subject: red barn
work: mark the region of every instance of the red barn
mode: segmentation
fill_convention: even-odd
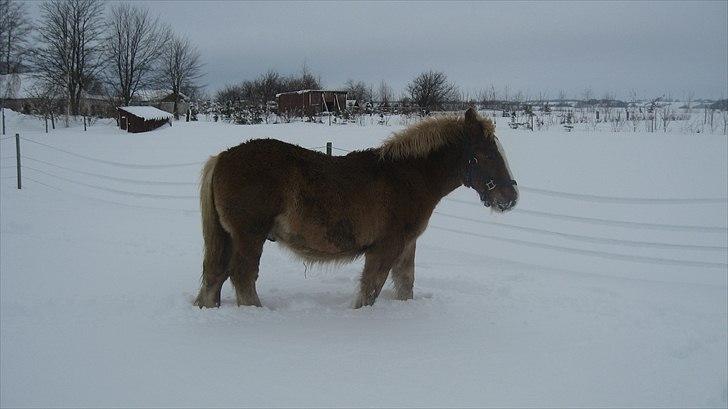
[[[277,100],[278,112],[291,115],[310,116],[323,112],[339,112],[346,109],[346,101],[347,91],[321,90],[302,90],[300,91],[280,93],[276,95]]]

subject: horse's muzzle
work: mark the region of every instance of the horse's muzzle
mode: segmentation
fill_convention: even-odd
[[[509,210],[515,206],[516,202],[515,200],[511,200],[511,201],[499,203],[497,204],[497,208],[501,211],[505,211]]]
[[[498,201],[499,200],[491,201],[488,197],[488,193],[482,193],[484,194],[479,194],[482,202],[487,208],[493,206],[496,211],[504,212],[509,210],[515,206],[518,200],[514,200]]]

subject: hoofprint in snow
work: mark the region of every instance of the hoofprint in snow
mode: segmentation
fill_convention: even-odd
[[[201,164],[209,155],[253,137],[272,137],[318,149],[330,140],[341,151],[374,146],[401,126],[333,126],[303,123],[248,126],[183,121],[149,133],[129,134],[101,120],[85,132],[77,126],[44,134],[42,122],[8,112],[8,134],[22,133],[23,190],[15,189],[14,137],[0,141],[0,406],[727,406],[727,340],[727,204],[728,168],[726,135],[683,135],[675,133],[529,132],[498,125],[497,132],[521,187],[520,207],[507,215],[495,215],[479,204],[475,193],[462,187],[442,201],[417,247],[415,301],[393,301],[391,290],[385,291],[373,307],[349,309],[362,265],[306,266],[271,242],[265,246],[258,289],[264,308],[238,308],[229,284],[223,290],[222,308],[201,310],[191,305],[199,283],[202,248],[196,189]],[[706,199],[701,201],[665,201],[673,198]]]

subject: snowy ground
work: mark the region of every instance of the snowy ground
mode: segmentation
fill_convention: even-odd
[[[182,123],[146,134],[127,134],[107,124],[95,124],[87,133],[76,127],[43,134],[40,121],[9,114],[8,133],[22,132],[24,187],[15,189],[14,140],[0,141],[0,291],[0,406],[567,406],[726,406],[728,402],[727,336],[728,210],[725,200],[673,201],[647,199],[725,199],[728,195],[727,136],[711,135],[530,132],[497,127],[522,193],[518,211],[496,216],[480,205],[474,192],[461,188],[442,201],[418,247],[414,302],[393,301],[391,292],[385,292],[374,307],[350,310],[361,262],[339,267],[307,267],[271,243],[266,244],[258,288],[264,308],[236,307],[231,287],[225,285],[221,309],[199,310],[191,305],[200,280],[201,240],[196,187],[200,163],[209,155],[249,138],[269,136],[317,148],[331,140],[339,150],[373,146],[399,127],[302,124],[239,126],[216,123]]]

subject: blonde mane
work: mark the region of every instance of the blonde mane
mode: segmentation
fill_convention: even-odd
[[[465,120],[460,116],[442,116],[425,119],[399,132],[395,133],[384,141],[380,148],[380,155],[383,159],[420,158],[427,156],[441,147],[461,141],[465,136],[464,128]],[[490,119],[480,119],[484,129],[487,135],[493,135],[494,127]]]

